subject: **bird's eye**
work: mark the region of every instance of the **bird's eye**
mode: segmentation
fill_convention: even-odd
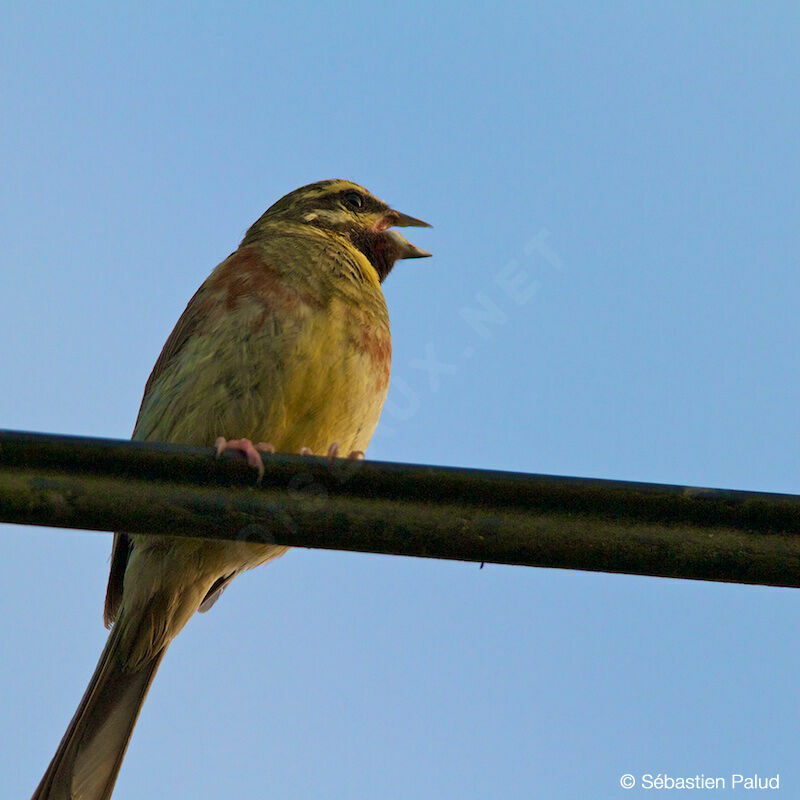
[[[363,199],[361,195],[356,192],[352,191],[344,194],[343,198],[346,203],[353,208],[362,208],[363,204]]]

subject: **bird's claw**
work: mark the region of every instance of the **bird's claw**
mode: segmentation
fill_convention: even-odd
[[[339,457],[340,446],[337,442],[333,442],[329,447],[325,457],[331,465],[335,459]],[[353,450],[348,454],[347,459],[354,460],[363,460],[365,456],[363,450]],[[299,454],[302,456],[313,456],[314,454],[313,450],[306,446],[300,447]]]
[[[224,437],[220,436],[215,441],[216,457],[219,458],[222,453],[227,449],[236,450],[243,453],[247,460],[249,466],[257,470],[258,474],[257,482],[260,483],[263,477],[265,470],[261,453],[275,453],[275,448],[271,443],[261,442],[255,445],[248,438],[228,440]]]
[[[328,461],[331,465],[339,455],[339,445],[337,442],[333,442],[329,447],[326,457]],[[360,450],[353,450],[348,454],[347,458],[351,460],[364,460],[364,452]]]

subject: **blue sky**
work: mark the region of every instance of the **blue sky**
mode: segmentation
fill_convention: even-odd
[[[799,257],[800,11],[795,4],[695,3],[405,4],[207,4],[4,4],[0,43],[0,240],[3,248],[0,427],[124,438],[132,429],[145,380],[164,340],[194,290],[270,203],[296,186],[333,176],[354,179],[400,209],[436,225],[412,237],[435,258],[399,264],[385,286],[393,327],[393,386],[368,457],[390,460],[800,493]],[[172,646],[146,701],[114,797],[458,798],[642,796],[619,787],[620,774],[780,774],[783,796],[800,795],[795,743],[799,706],[798,594],[789,590],[297,550],[239,579],[210,614],[194,619]],[[7,796],[23,797],[34,788],[77,704],[105,639],[101,613],[111,539],[107,534],[4,526],[0,543],[0,708],[0,771]],[[473,323],[479,308],[492,312],[484,326]]]

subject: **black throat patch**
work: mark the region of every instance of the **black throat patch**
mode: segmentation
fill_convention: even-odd
[[[365,255],[377,272],[381,284],[391,271],[399,255],[396,242],[384,232],[376,232],[361,228],[353,227],[349,232],[352,243]]]

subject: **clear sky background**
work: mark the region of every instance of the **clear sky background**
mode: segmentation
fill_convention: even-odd
[[[394,336],[393,388],[368,456],[378,459],[800,493],[799,420],[800,11],[795,3],[377,4],[204,3],[102,4],[3,3],[0,35],[1,427],[124,438],[130,435],[146,378],[166,337],[197,286],[273,200],[304,183],[331,177],[354,179],[399,208],[436,225],[411,237],[435,258],[399,264],[385,286]],[[646,794],[619,788],[620,774],[781,774],[781,797],[800,797],[797,739],[800,704],[800,594],[792,590],[299,550],[237,580],[210,614],[194,618],[170,649],[148,698],[120,776],[114,798],[629,798]],[[101,619],[111,535],[4,526],[0,538],[0,778],[3,797],[27,797],[38,781],[86,685],[106,636]],[[512,297],[502,286],[508,272],[524,271],[527,290]],[[482,304],[494,308],[496,320],[480,331],[468,318]],[[434,379],[422,365],[432,359],[447,365]]]

